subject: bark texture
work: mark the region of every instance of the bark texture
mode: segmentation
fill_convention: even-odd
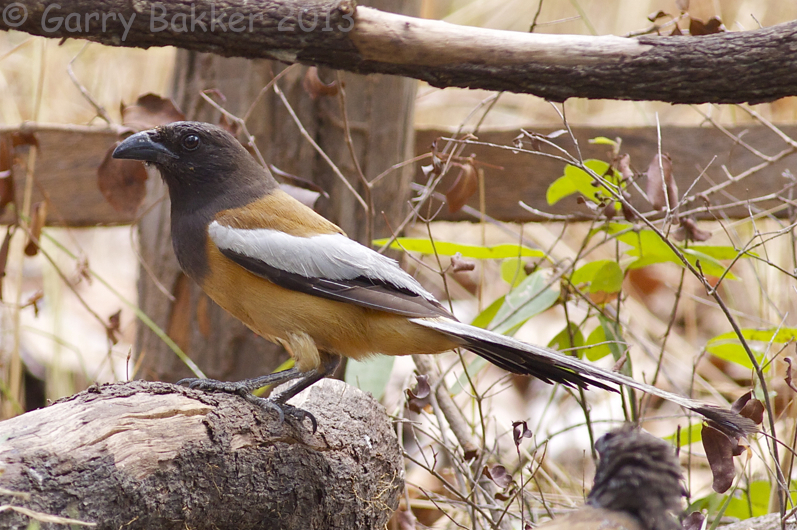
[[[308,419],[301,425],[289,418],[280,426],[274,412],[261,410],[235,396],[203,393],[168,384],[139,381],[95,387],[42,409],[0,423],[0,487],[29,494],[28,499],[3,492],[3,502],[43,513],[97,523],[97,529],[336,529],[382,529],[397,506],[403,486],[403,462],[397,439],[383,408],[367,394],[336,380],[323,380],[291,401],[316,416],[319,430],[312,435]],[[15,510],[0,511],[0,528],[26,529],[31,519]],[[63,528],[54,524],[42,523],[42,528]]]
[[[529,93],[559,102],[571,97],[666,101],[676,103],[759,103],[797,94],[797,21],[757,30],[692,37],[646,37],[630,38],[530,34],[461,26],[387,13],[357,5],[354,0],[261,0],[249,3],[204,0],[190,3],[147,0],[106,0],[101,9],[91,0],[60,0],[57,9],[54,4],[28,0],[21,7],[12,0],[0,0],[0,29],[14,29],[51,38],[83,38],[114,46],[143,47],[172,45],[195,51],[247,58],[264,58],[322,66],[359,73],[384,73],[417,78],[439,87],[452,86]]]

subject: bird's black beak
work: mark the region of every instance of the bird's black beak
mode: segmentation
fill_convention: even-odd
[[[150,162],[155,162],[166,161],[163,159],[175,159],[179,157],[155,139],[157,133],[152,130],[135,133],[124,140],[115,148],[112,158],[138,160]]]

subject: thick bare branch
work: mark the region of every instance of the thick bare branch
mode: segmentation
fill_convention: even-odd
[[[385,73],[417,78],[439,87],[454,86],[534,94],[557,102],[573,97],[633,100],[658,100],[676,103],[759,103],[797,94],[797,21],[757,30],[692,37],[638,37],[547,35],[474,28],[392,14],[357,5],[353,0],[259,0],[251,2],[216,1],[178,2],[107,0],[100,11],[94,0],[60,0],[58,4],[28,1],[0,0],[0,29],[15,29],[51,38],[83,38],[113,46],[143,47],[171,45],[198,51],[250,58],[266,58],[323,66],[362,73]]]

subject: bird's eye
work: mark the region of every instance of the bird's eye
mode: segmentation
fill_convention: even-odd
[[[182,141],[182,145],[186,150],[191,151],[196,150],[199,146],[201,142],[199,136],[191,134],[184,137]]]

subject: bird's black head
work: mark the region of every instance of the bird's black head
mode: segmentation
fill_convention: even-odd
[[[220,127],[207,123],[186,121],[173,123],[134,134],[122,141],[113,152],[113,158],[140,160],[152,164],[159,170],[169,189],[172,202],[190,201],[195,206],[222,195],[232,198],[245,190],[255,187],[262,191],[277,185],[267,173],[232,135]]]

